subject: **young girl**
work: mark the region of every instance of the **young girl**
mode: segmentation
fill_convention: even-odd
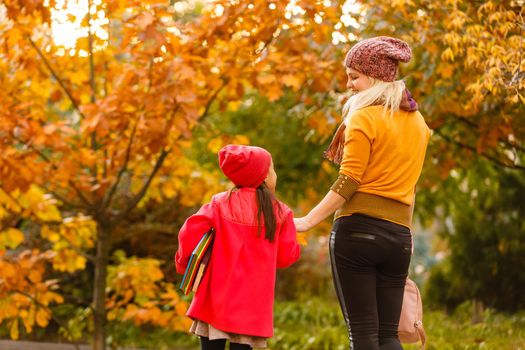
[[[415,196],[415,186],[421,172],[430,132],[412,97],[401,80],[396,80],[399,62],[408,62],[411,57],[411,50],[406,42],[391,37],[376,37],[358,42],[347,54],[345,63],[348,80],[347,87],[355,93],[343,107],[344,120],[326,154],[328,158],[340,165],[339,177],[323,200],[304,217],[295,220],[297,231],[307,231],[335,211],[335,219],[330,237],[330,251],[334,284],[348,329],[351,350],[402,350],[397,332],[403,297],[404,288],[411,256],[412,244],[410,229]]]
[[[232,191],[217,194],[195,214],[188,218],[179,232],[179,247],[175,257],[177,272],[183,274],[192,252],[205,232],[213,227],[216,233],[210,262],[187,313],[194,320],[190,332],[199,336],[202,350],[225,349],[226,340],[230,341],[230,350],[239,350],[266,347],[266,339],[273,335],[273,306],[276,269],[289,266],[299,258],[300,252],[291,210],[273,196],[277,178],[270,153],[260,147],[235,145],[228,145],[219,150],[219,165],[223,172],[236,186]]]

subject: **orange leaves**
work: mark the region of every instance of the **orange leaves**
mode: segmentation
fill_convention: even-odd
[[[50,22],[50,14],[49,7],[45,5],[43,1],[25,0],[4,0],[2,4],[6,7],[7,13],[7,17],[11,19],[23,19],[23,23],[27,24],[31,23],[31,17],[35,17],[39,19],[44,22]],[[51,4],[54,4],[54,1],[51,1]]]
[[[41,253],[37,250],[26,250],[17,255],[13,255],[8,258],[0,255],[0,323],[6,322],[10,331],[10,335],[13,340],[19,338],[19,328],[22,324],[26,331],[31,332],[35,324],[40,327],[46,327],[51,317],[51,313],[49,306],[54,303],[63,303],[63,299],[60,295],[53,291],[57,286],[57,282],[52,280],[44,280],[45,265],[51,256],[46,253]]]
[[[155,22],[155,18],[151,13],[147,12],[146,12],[137,16],[137,17],[134,21],[135,24],[137,24],[139,29],[144,30]]]
[[[295,90],[293,91],[298,91],[302,84],[302,79],[296,74],[287,74],[282,77],[282,82],[283,80],[284,85],[291,87]]]
[[[323,111],[320,110],[315,112],[309,117],[308,121],[308,125],[320,135],[323,139],[330,136],[334,130],[334,124],[330,123],[329,124],[329,120]]]
[[[109,297],[107,302],[108,314],[108,319],[132,320],[136,325],[148,324],[169,327],[175,330],[182,330],[188,326],[188,320],[184,316],[188,306],[186,302],[182,301],[172,285],[163,283],[164,276],[160,268],[160,261],[153,259],[141,259],[134,257],[129,258],[125,257],[123,252],[118,252],[114,255],[121,261],[119,265],[110,267],[108,273],[108,289]]]
[[[441,63],[438,68],[437,71],[441,76],[444,79],[448,79],[452,77],[454,73],[454,66],[450,64],[442,63]]]
[[[105,5],[96,5],[97,17],[111,17],[111,37],[106,40],[100,32],[94,36],[94,47],[91,53],[85,35],[76,41],[75,53],[69,53],[48,37],[36,39],[34,49],[17,30],[11,33],[21,52],[32,52],[31,61],[25,59],[23,67],[12,55],[18,51],[8,44],[9,52],[1,52],[9,58],[11,91],[6,95],[10,104],[18,106],[16,86],[28,86],[23,91],[22,102],[32,101],[28,116],[11,115],[12,120],[28,120],[35,118],[45,121],[44,127],[22,128],[29,141],[38,146],[28,154],[33,157],[23,164],[16,158],[21,156],[20,148],[13,147],[14,155],[9,155],[10,174],[1,178],[11,178],[12,187],[28,185],[14,178],[16,173],[26,181],[53,182],[52,189],[67,193],[67,198],[79,196],[70,186],[73,181],[83,191],[90,191],[85,197],[102,197],[124,163],[132,127],[137,126],[137,132],[131,145],[130,168],[146,159],[150,159],[164,147],[177,148],[182,139],[188,139],[199,118],[216,107],[235,109],[247,91],[259,88],[272,102],[281,98],[287,88],[298,92],[314,83],[316,92],[327,92],[330,87],[335,51],[327,54],[322,40],[313,46],[311,38],[331,35],[330,23],[338,17],[336,7],[327,8],[316,0],[300,1],[307,14],[287,14],[287,2],[278,2],[270,9],[267,2],[225,2],[208,4],[196,20],[175,22],[172,10],[166,2],[155,1],[127,3],[119,0],[111,0]],[[132,17],[119,16],[128,6]],[[315,23],[316,16],[323,19],[320,25]],[[48,155],[48,161],[42,161],[42,154]],[[70,98],[79,106],[77,111]]]

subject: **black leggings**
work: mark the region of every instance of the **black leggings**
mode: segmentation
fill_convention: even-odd
[[[205,337],[200,337],[201,346],[201,350],[225,350],[226,343],[226,339],[221,339],[209,340],[209,338]],[[247,344],[231,343],[229,349],[232,350],[250,350],[253,348]]]
[[[351,350],[399,350],[403,349],[399,341],[397,332],[403,297],[404,288],[411,257],[412,240],[410,230],[406,227],[390,222],[361,215],[354,215],[340,218],[335,221],[330,237],[330,254],[335,288],[348,329]]]

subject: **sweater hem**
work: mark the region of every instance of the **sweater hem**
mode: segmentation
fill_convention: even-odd
[[[334,217],[334,221],[341,217],[350,216],[353,214],[361,214],[389,221],[406,227],[410,229],[412,221],[412,214],[410,206],[396,200],[372,194],[360,192],[355,192],[353,196],[342,205],[341,209],[337,210]]]

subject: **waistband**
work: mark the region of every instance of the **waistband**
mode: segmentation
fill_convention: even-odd
[[[406,227],[410,229],[412,220],[412,211],[411,206],[392,199],[372,194],[360,192],[355,192],[353,196],[343,204],[343,205],[335,214],[334,221],[341,217],[348,216],[355,214],[360,214],[392,222]]]

